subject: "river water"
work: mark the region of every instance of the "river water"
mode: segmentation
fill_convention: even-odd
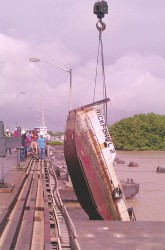
[[[133,207],[136,217],[137,221],[165,221],[165,173],[157,173],[156,170],[158,166],[165,167],[165,152],[161,151],[117,151],[117,156],[120,159],[125,161],[125,164],[117,164],[115,161],[115,167],[116,173],[119,179],[133,178],[134,181],[140,184],[139,194],[137,194],[134,198],[127,200],[128,207]],[[127,167],[130,161],[138,163],[140,167]]]

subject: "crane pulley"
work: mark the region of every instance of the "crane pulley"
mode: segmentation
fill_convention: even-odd
[[[108,14],[108,5],[106,1],[99,1],[95,3],[94,6],[94,14],[96,14],[98,19],[100,19],[104,18],[104,15],[107,14]]]

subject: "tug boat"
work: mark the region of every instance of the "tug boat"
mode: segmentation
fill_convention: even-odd
[[[70,177],[77,197],[82,207],[91,220],[112,220],[131,221],[130,215],[129,215],[125,198],[121,185],[117,178],[113,164],[116,156],[116,152],[111,138],[103,115],[99,105],[104,104],[110,100],[107,98],[102,100],[77,108],[70,111],[67,119],[64,140],[64,155]]]

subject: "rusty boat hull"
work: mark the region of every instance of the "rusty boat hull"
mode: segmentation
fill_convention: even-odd
[[[121,220],[128,221],[130,220],[127,209],[125,200],[120,183],[117,179],[114,169],[113,164],[116,154],[110,135],[103,116],[99,107],[105,100],[103,100],[96,103],[90,104],[70,111],[68,117],[66,124],[66,128],[64,142],[64,154],[70,177],[77,197],[82,207],[89,216],[90,219],[97,220]],[[120,190],[120,195],[116,194],[116,190]]]

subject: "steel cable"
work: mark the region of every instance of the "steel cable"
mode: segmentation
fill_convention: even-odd
[[[102,35],[102,31],[104,31],[106,27],[105,23],[104,23],[100,20],[99,20],[96,25],[96,26],[99,31],[99,41],[97,53],[96,67],[95,80],[94,89],[93,102],[95,101],[96,89],[98,73],[98,69],[99,59],[101,56],[101,64],[102,74],[103,90],[103,98],[106,99],[107,97],[106,85],[105,76],[104,58],[103,48]],[[104,111],[105,121],[107,125],[107,101],[104,105]]]

